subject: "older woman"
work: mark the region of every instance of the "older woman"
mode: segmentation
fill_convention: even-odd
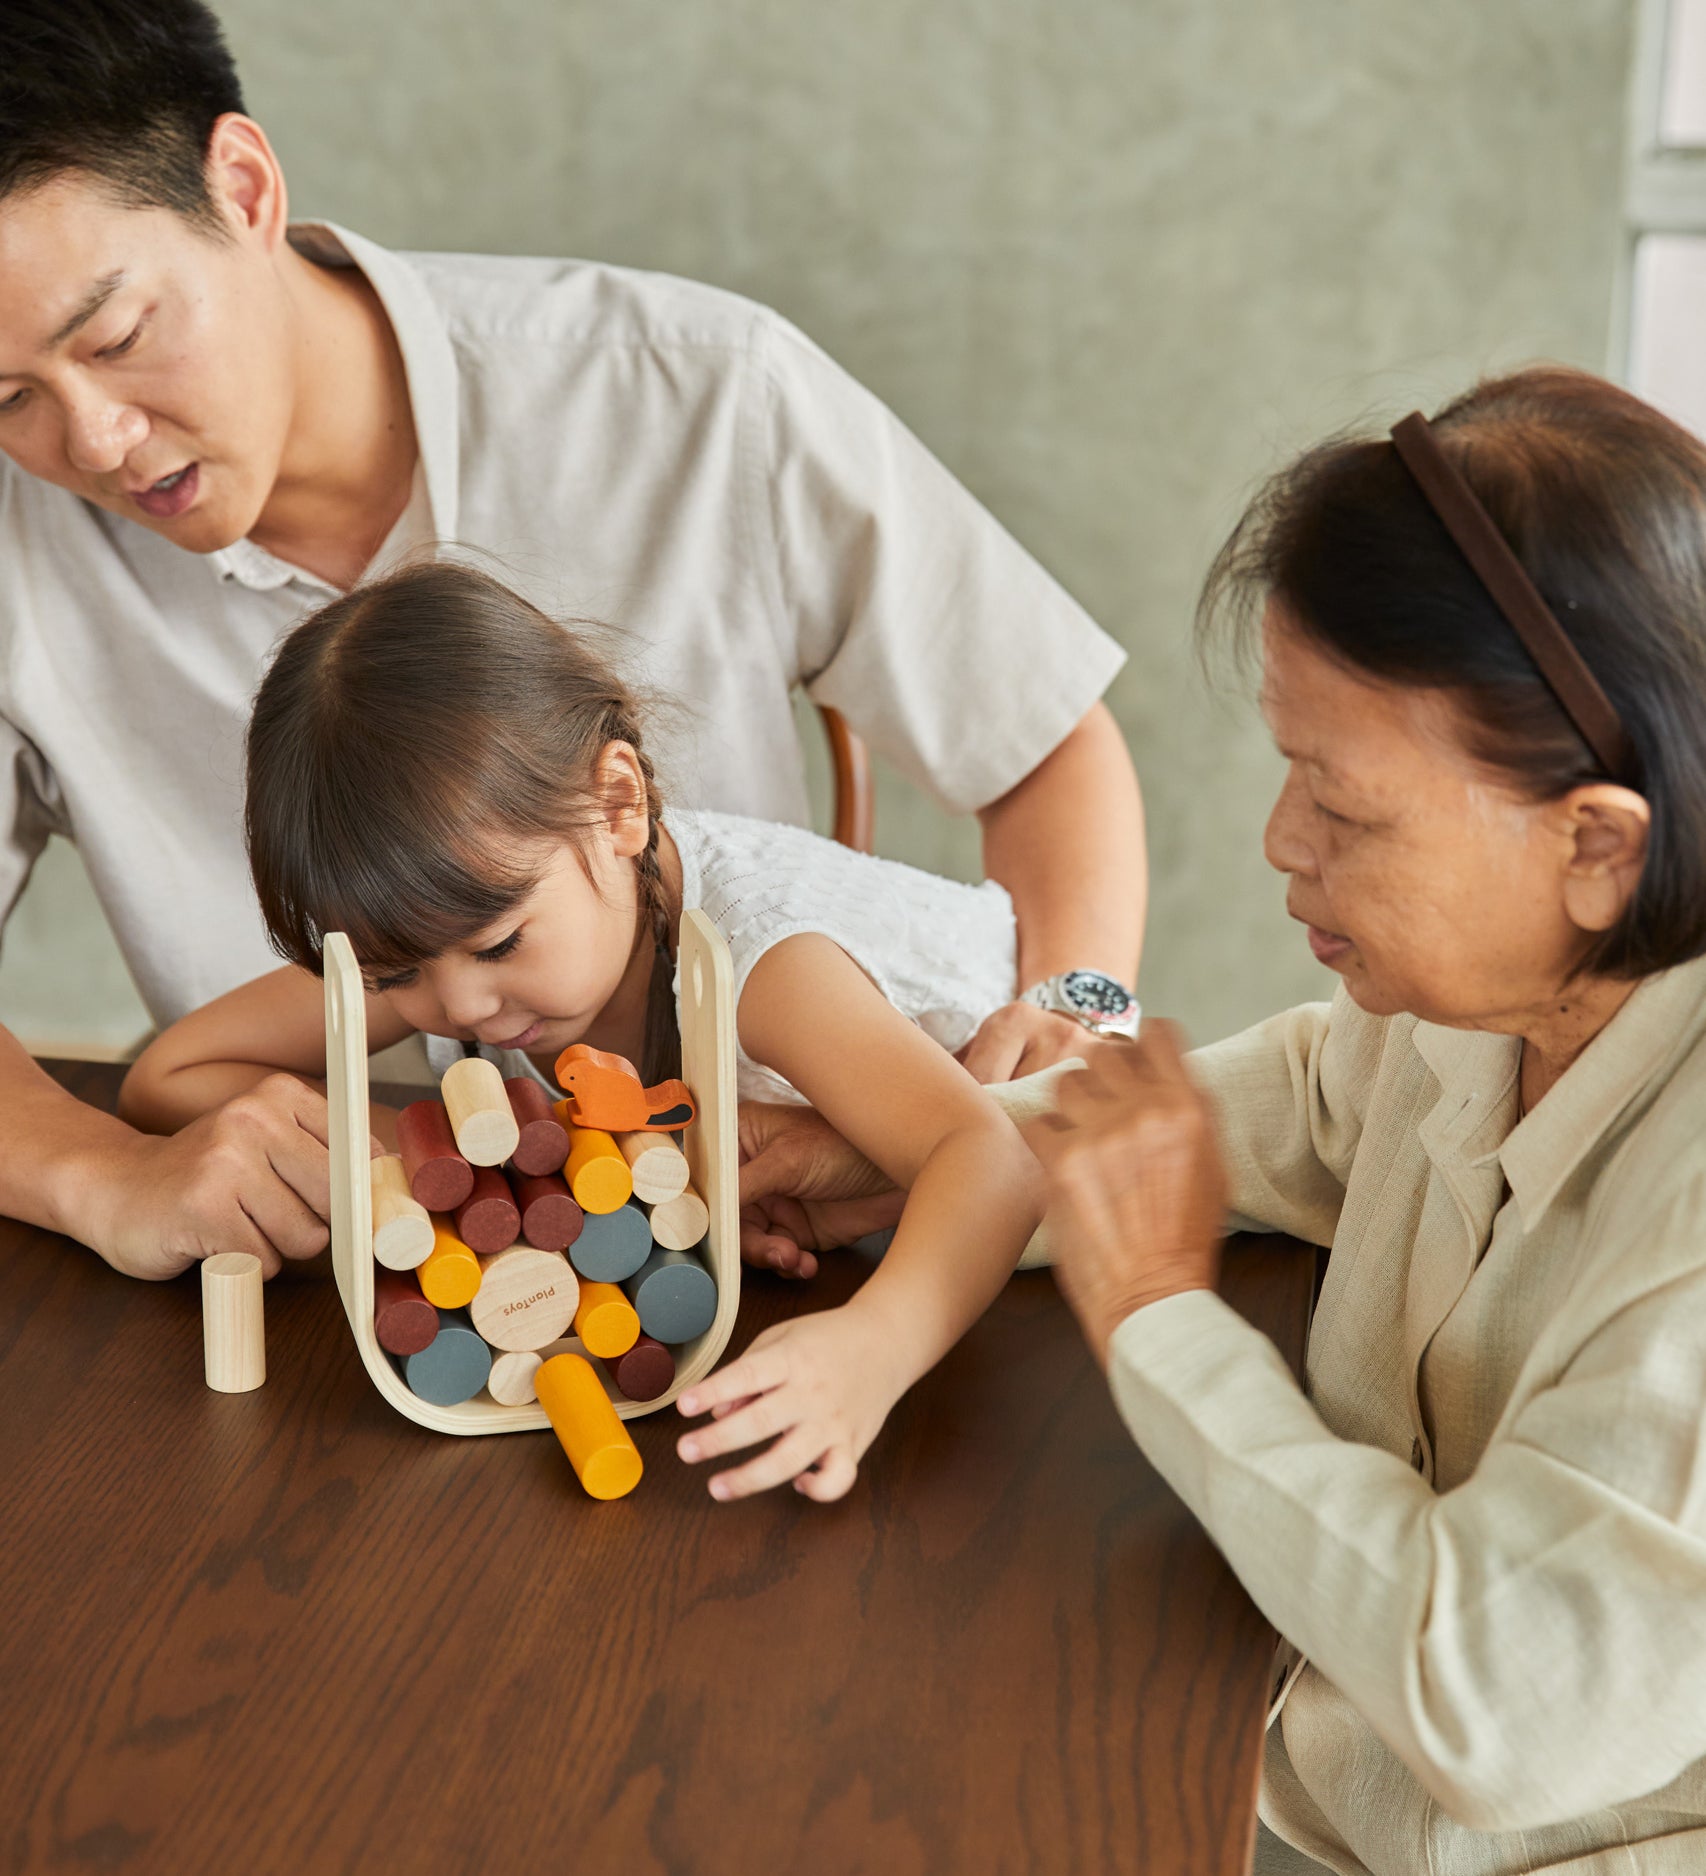
[[[1262,1814],[1277,1833],[1335,1871],[1383,1876],[1706,1871],[1706,448],[1648,408],[1597,379],[1548,370],[1495,381],[1387,438],[1323,445],[1270,484],[1221,555],[1205,602],[1261,601],[1262,707],[1289,768],[1265,840],[1313,952],[1343,979],[1333,1003],[1296,1009],[1184,1061],[1167,1030],[1101,1049],[1033,1137],[1052,1174],[1059,1277],[1136,1441],[1194,1511],[1290,1647],[1266,1762]],[[1227,1214],[1332,1246],[1301,1391],[1271,1345],[1215,1296],[1217,1246]]]

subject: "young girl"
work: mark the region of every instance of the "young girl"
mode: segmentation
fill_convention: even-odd
[[[278,1070],[324,1075],[321,943],[328,930],[346,931],[365,972],[369,1044],[375,1051],[420,1031],[439,1070],[473,1040],[508,1073],[547,1075],[561,1049],[579,1040],[635,1060],[648,1082],[677,1071],[672,950],[682,909],[699,906],[728,940],[734,967],[741,1098],[806,1099],[908,1194],[889,1253],[849,1303],[771,1329],[681,1404],[717,1416],[679,1442],[690,1463],[774,1440],[761,1454],[709,1481],[714,1497],[735,1498],[788,1481],[820,1501],[842,1496],[892,1403],[937,1361],[994,1298],[1040,1218],[1040,1174],[1015,1128],[952,1055],[1017,988],[1012,907],[998,885],[965,886],[846,850],[800,829],[661,806],[632,697],[587,644],[486,575],[444,562],[410,568],[331,603],[291,632],[261,687],[248,738],[247,836],[257,895],[274,943],[291,965],[212,1002],[163,1033],[133,1066],[122,1099],[127,1118],[162,1131],[180,1126]]]

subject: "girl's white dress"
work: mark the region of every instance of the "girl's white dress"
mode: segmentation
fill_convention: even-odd
[[[967,886],[894,861],[861,854],[807,830],[728,814],[671,809],[662,817],[681,858],[683,909],[702,909],[730,946],[737,1006],[748,976],[764,953],[788,936],[808,932],[826,935],[848,953],[890,1002],[950,1052],[957,1052],[992,1012],[1017,996],[1015,922],[1009,895],[996,883]],[[796,1101],[801,1098],[787,1082],[739,1050],[736,1088],[741,1099]],[[481,1046],[481,1053],[498,1064],[505,1076],[526,1075],[552,1086],[524,1054]],[[425,1037],[429,1062],[438,1075],[462,1054],[462,1045],[446,1037]]]

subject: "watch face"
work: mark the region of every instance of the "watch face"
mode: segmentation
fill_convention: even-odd
[[[1125,1017],[1132,1007],[1133,999],[1124,987],[1115,980],[1099,972],[1078,970],[1066,974],[1061,981],[1061,993],[1077,1013],[1094,1021],[1117,1021]]]

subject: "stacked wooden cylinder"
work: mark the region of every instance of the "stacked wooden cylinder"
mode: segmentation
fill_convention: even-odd
[[[639,1457],[612,1403],[657,1399],[675,1381],[675,1348],[711,1327],[717,1290],[700,1252],[710,1220],[679,1146],[664,1132],[614,1134],[571,1123],[568,1108],[530,1078],[504,1080],[494,1063],[470,1056],[452,1065],[441,1081],[442,1100],[416,1101],[397,1116],[398,1154],[375,1159],[371,1166],[376,1335],[415,1394],[438,1405],[455,1405],[482,1393],[504,1406],[541,1403],[588,1491],[599,1497],[620,1496],[639,1479]]]

